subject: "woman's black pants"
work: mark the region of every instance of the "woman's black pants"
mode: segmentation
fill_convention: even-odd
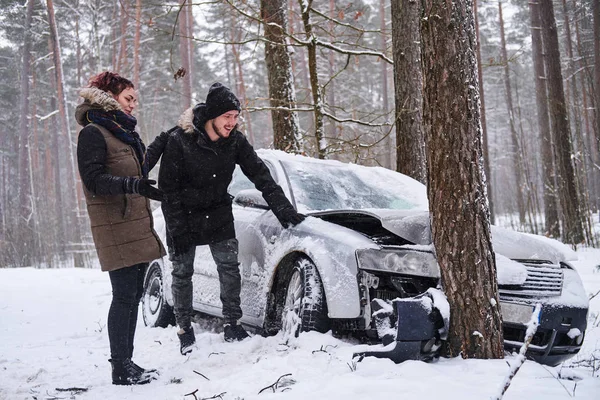
[[[138,315],[138,310],[143,291],[144,278],[148,266],[147,262],[109,272],[110,279],[112,287],[112,300],[108,315],[108,332],[112,360],[121,360],[132,357],[133,351],[133,345]]]

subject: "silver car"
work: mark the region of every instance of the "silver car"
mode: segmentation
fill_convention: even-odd
[[[270,150],[259,150],[259,154],[298,211],[310,217],[296,227],[283,229],[260,194],[238,168],[229,190],[234,199],[233,208],[242,280],[241,305],[244,315],[241,322],[264,334],[273,334],[283,329],[290,333],[313,330],[341,335],[357,336],[370,343],[395,344],[395,351],[378,351],[379,344],[370,355],[389,357],[397,361],[408,359],[427,359],[435,355],[447,332],[450,311],[443,292],[431,238],[426,187],[405,175],[378,167],[367,167],[330,160],[321,160]],[[542,305],[539,327],[527,355],[541,363],[555,365],[577,353],[582,345],[587,321],[588,301],[579,276],[569,262],[576,256],[567,246],[548,238],[492,227],[492,238],[496,256],[505,344],[507,350],[518,349],[523,343],[528,322],[537,303]],[[171,276],[172,264],[166,256],[151,263],[146,279],[143,300],[143,317],[146,325],[163,327],[173,323]],[[199,313],[222,317],[217,270],[207,246],[200,246],[196,249],[193,306]],[[165,225],[161,210],[154,211],[155,227],[165,244]]]

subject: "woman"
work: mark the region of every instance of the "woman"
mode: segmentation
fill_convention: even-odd
[[[162,192],[151,185],[156,182],[148,179],[148,173],[161,155],[167,138],[167,134],[161,134],[147,150],[135,129],[137,120],[132,114],[137,104],[137,96],[132,82],[112,72],[104,72],[90,78],[88,87],[79,92],[85,101],[76,108],[76,121],[84,127],[79,134],[77,150],[78,167],[82,179],[93,238],[102,270],[109,272],[112,289],[112,300],[108,316],[108,332],[111,352],[112,382],[117,385],[145,384],[156,378],[157,371],[143,369],[132,361],[133,347],[139,304],[142,294],[144,277],[149,261],[165,256],[165,250],[153,228],[153,222],[148,198],[162,201]]]

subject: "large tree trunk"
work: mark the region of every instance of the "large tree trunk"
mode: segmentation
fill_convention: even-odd
[[[557,238],[560,237],[560,226],[558,216],[558,200],[556,196],[555,173],[554,164],[552,136],[548,112],[548,102],[546,84],[546,77],[544,63],[541,20],[540,22],[540,15],[539,2],[533,1],[529,2],[530,12],[531,29],[532,39],[532,54],[535,78],[537,113],[539,131],[541,142],[543,193],[546,235]]]
[[[491,242],[489,214],[482,161],[482,146],[479,95],[475,49],[476,41],[472,1],[421,0],[424,12],[421,23],[424,94],[423,116],[427,149],[428,186],[433,240],[442,277],[442,282],[450,305],[451,319],[446,352],[450,356],[460,355],[464,358],[503,358],[503,337],[494,254]]]
[[[489,154],[489,149],[487,129],[485,101],[484,97],[483,74],[483,70],[481,56],[481,47],[480,40],[479,23],[477,7],[477,0],[474,0],[473,4],[477,45],[477,52],[478,78],[480,94],[481,121],[482,131],[483,156],[484,168],[486,180],[486,185],[490,215],[490,221],[493,225],[495,220],[494,206],[491,181],[492,181]]]
[[[551,119],[555,148],[557,171],[557,188],[562,214],[563,233],[562,238],[565,243],[578,244],[584,241],[583,224],[576,184],[576,178],[571,158],[573,156],[570,129],[565,100],[562,75],[560,64],[560,55],[557,31],[552,0],[542,0],[540,4],[540,11],[543,39],[546,57],[545,62],[548,81],[549,114]]]
[[[294,89],[294,80],[292,74],[290,55],[288,51],[285,34],[287,29],[286,11],[287,7],[287,0],[261,0],[261,14],[265,31],[265,58],[268,75],[270,104],[272,108],[271,113],[273,128],[273,138],[274,148],[293,153],[298,153],[302,152],[298,118],[296,111],[292,111],[295,107],[296,101]]]
[[[511,154],[513,161],[514,174],[516,189],[514,196],[516,198],[520,225],[524,227],[525,221],[525,207],[524,198],[529,192],[523,179],[523,169],[522,150],[519,141],[514,119],[514,111],[512,98],[512,94],[508,61],[502,9],[502,2],[498,1],[499,11],[500,32],[501,46],[501,61],[504,67],[504,79],[506,94],[506,101],[507,105],[512,148]]]
[[[312,0],[298,0],[299,2],[306,38],[309,42],[307,46],[308,58],[308,66],[310,77],[310,82],[312,91],[315,125],[315,138],[318,158],[323,159],[327,158],[327,144],[324,135],[324,127],[323,102],[322,89],[319,82],[317,62],[316,44],[314,40],[313,27],[310,15],[310,8],[312,4]]]
[[[392,34],[394,69],[395,95],[396,143],[396,170],[421,182],[426,183],[426,165],[425,142],[422,124],[422,103],[423,97],[419,22],[421,17],[421,6],[419,2],[410,2],[402,0],[391,0]]]

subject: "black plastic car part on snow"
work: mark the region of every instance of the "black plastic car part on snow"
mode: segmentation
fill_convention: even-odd
[[[371,303],[371,308],[373,312],[373,318],[379,335],[382,340],[383,347],[353,354],[360,358],[368,356],[391,359],[395,364],[408,360],[418,360],[427,361],[437,357],[442,341],[447,338],[449,320],[443,316],[439,308],[448,309],[448,303],[443,295],[434,296],[436,289],[431,289],[418,296],[410,298],[397,298],[391,301],[392,307],[385,307],[389,303],[379,299],[374,299]]]

